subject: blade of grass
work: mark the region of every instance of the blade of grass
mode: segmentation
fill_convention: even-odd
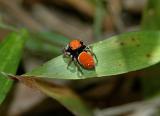
[[[93,49],[93,51],[97,57],[98,63],[95,68],[94,70],[86,70],[82,68],[80,69],[83,73],[82,75],[80,71],[77,71],[75,66],[74,63],[67,69],[67,65],[69,60],[69,58],[64,58],[61,56],[58,57],[53,59],[41,66],[28,73],[23,75],[24,76],[41,77],[51,78],[64,79],[83,79],[91,77],[98,77],[114,75],[125,73],[132,71],[139,70],[153,65],[159,62],[160,62],[160,32],[148,31],[143,31],[141,32],[132,32],[116,36],[114,36],[108,39],[99,42],[92,45]],[[152,40],[154,39],[155,41]]]
[[[69,41],[70,40],[66,37],[57,33],[53,32],[39,32],[41,33],[36,33],[38,34],[34,35],[44,40],[53,45],[57,45],[62,46],[66,45]]]
[[[3,22],[1,18],[0,19],[0,28],[5,29],[12,31],[18,31],[15,27],[8,25]]]
[[[29,52],[33,53],[35,55],[42,56],[40,57],[44,56],[45,53],[45,57],[51,57],[55,56],[60,55],[62,50],[61,49],[60,47],[54,46],[50,44],[45,41],[42,40],[38,38],[34,38],[32,35],[29,40],[28,38],[28,42],[27,40],[26,45],[27,50],[29,50]]]
[[[22,30],[16,33],[15,32],[10,34],[9,36],[5,38],[5,40],[1,43],[0,44],[0,70],[1,72],[5,72],[15,74],[18,67],[19,62],[21,57],[22,51],[27,34],[26,30]],[[2,103],[10,89],[12,85],[12,82],[14,82],[10,80],[5,78],[3,75],[0,75],[0,104]]]
[[[160,21],[159,23],[160,17],[160,1],[158,0],[148,0],[148,2],[143,14],[143,17],[141,27],[142,30],[160,30]]]
[[[80,97],[75,94],[74,91],[73,91],[69,88],[65,86],[59,85],[56,84],[52,82],[53,83],[48,82],[43,80],[43,81],[39,79],[27,78],[22,78],[17,76],[13,76],[9,75],[9,77],[16,79],[17,79],[21,82],[28,86],[41,91],[42,92],[46,94],[46,95],[55,99],[63,105],[75,115],[78,116],[93,116],[92,112],[89,108],[80,98]]]
[[[104,19],[105,13],[105,7],[104,0],[95,0],[96,9],[95,12],[94,19],[94,23],[93,27],[95,39],[98,39],[96,40],[100,39],[100,38],[102,34],[102,27],[103,25],[102,24]]]
[[[147,69],[143,74],[143,75],[140,76],[144,78],[141,78],[142,83],[143,93],[145,98],[150,98],[156,96],[160,94],[160,79],[159,77],[160,73],[159,68],[160,70],[160,63],[158,64],[157,65]],[[148,0],[148,3],[145,9],[143,14],[143,18],[141,26],[142,30],[160,30],[160,0]],[[154,37],[152,41],[156,41]],[[158,44],[157,45],[158,47]]]
[[[26,46],[27,50],[28,50],[35,55],[42,56],[40,57],[50,58],[54,56],[60,55],[62,50],[62,46],[66,45],[69,41],[69,39],[59,34],[52,32],[41,32],[37,33],[30,33],[31,35],[26,44]],[[45,57],[44,55],[45,53]]]

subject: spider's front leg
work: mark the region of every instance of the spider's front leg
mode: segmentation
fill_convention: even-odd
[[[68,69],[71,64],[74,60],[74,56],[70,55],[69,54],[70,58],[70,59],[68,63],[67,68]]]
[[[80,65],[77,59],[78,58],[74,58],[74,63],[79,73],[80,71],[80,74],[83,74],[82,69],[81,71]]]
[[[76,67],[79,73],[80,72],[82,75],[83,73],[77,60],[77,58],[71,55],[71,58],[67,66],[67,70],[73,61],[74,63],[74,64]]]

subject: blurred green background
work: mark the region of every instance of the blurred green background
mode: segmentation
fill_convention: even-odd
[[[29,35],[24,48],[22,59],[18,68],[17,74],[20,75],[32,70],[32,69],[57,56],[62,54],[63,47],[72,39],[79,39],[88,45],[89,44],[97,42],[112,36],[120,34],[125,32],[147,30],[151,30],[156,31],[160,29],[160,0],[0,0],[0,41],[3,41],[10,32],[23,28],[28,29]],[[131,72],[126,74],[117,75],[110,78],[104,78],[106,77],[81,80],[48,80],[56,85],[65,87],[54,91],[62,92],[66,90],[66,88],[75,92],[77,96],[81,98],[85,104],[90,107],[96,116],[160,116],[160,70],[160,66],[158,63],[157,65],[138,71]],[[61,102],[57,102],[57,100],[53,99],[34,89],[27,87],[23,84],[15,81],[7,97],[0,107],[0,116],[72,116],[74,111],[67,110]],[[3,85],[2,80],[0,84]],[[71,99],[69,102],[73,102]],[[1,62],[3,62],[0,58]]]

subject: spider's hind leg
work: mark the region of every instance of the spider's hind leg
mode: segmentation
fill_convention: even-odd
[[[82,75],[83,73],[78,62],[76,58],[74,58],[74,63],[77,68],[78,72],[80,72]]]
[[[71,54],[70,57],[71,57],[68,63],[67,68],[68,69],[71,64],[74,60],[74,58]]]

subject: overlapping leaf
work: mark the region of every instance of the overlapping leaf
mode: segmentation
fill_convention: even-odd
[[[160,80],[159,75],[160,77],[160,70],[159,72],[160,67],[160,63],[158,64],[157,65],[147,69],[145,73],[143,73],[142,77],[144,77],[145,78],[141,78],[142,82],[142,86],[145,99],[146,98],[148,98],[159,95],[160,91]],[[160,21],[159,23],[160,17],[160,9],[159,11],[160,5],[160,0],[148,0],[148,2],[144,11],[143,17],[142,24],[141,26],[142,30],[153,30],[157,31],[160,30]],[[153,41],[157,41],[154,37],[152,40]],[[155,47],[160,46],[157,44],[155,44]]]
[[[0,45],[0,72],[4,72],[8,73],[15,74],[19,64],[19,62],[21,58],[23,48],[24,44],[25,41],[27,36],[27,32],[24,30],[21,31],[12,33],[7,37],[5,39]],[[6,78],[2,75],[0,75],[0,104],[2,103],[11,87],[13,81],[10,81],[12,80]]]

